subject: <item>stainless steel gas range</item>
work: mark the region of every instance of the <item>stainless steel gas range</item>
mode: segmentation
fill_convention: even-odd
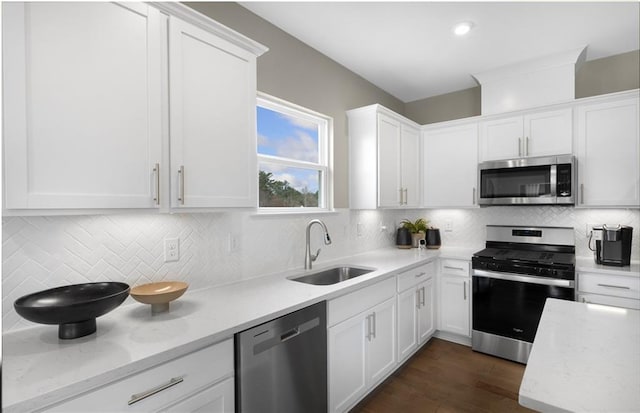
[[[474,254],[472,260],[472,349],[522,363],[527,362],[546,299],[554,298],[574,301],[575,297],[575,240],[573,227],[540,227],[487,225],[486,248]]]

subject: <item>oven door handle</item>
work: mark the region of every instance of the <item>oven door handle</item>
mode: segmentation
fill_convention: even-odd
[[[528,283],[570,288],[574,288],[575,284],[574,280],[553,279],[544,277],[530,276],[518,274],[498,272],[473,269],[472,275],[482,277]]]

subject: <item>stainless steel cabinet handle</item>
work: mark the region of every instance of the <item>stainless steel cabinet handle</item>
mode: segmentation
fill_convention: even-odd
[[[631,288],[627,286],[621,286],[605,284],[596,284],[599,286],[608,288],[612,288],[621,289],[630,290]]]
[[[401,188],[400,187],[399,192],[400,199],[399,204],[402,205],[403,205],[403,189]]]
[[[472,196],[472,205],[475,205],[476,203],[476,189],[474,186]]]
[[[404,188],[404,205],[408,205],[408,189],[406,188]]]
[[[421,306],[425,306],[426,305],[425,292],[425,287],[423,287],[419,290],[421,290]]]
[[[415,275],[415,278],[418,278],[423,276],[426,275],[426,272],[422,272],[420,273]]]
[[[416,291],[416,308],[419,309],[421,308],[420,291],[418,288]]]
[[[179,189],[178,200],[180,204],[180,205],[184,205],[184,167],[185,166],[181,165],[178,171],[179,183]]]
[[[580,203],[583,204],[584,204],[584,185],[582,182],[580,185],[580,196],[581,200]]]
[[[529,156],[529,138],[527,137],[525,137],[525,156]]]
[[[467,300],[466,283],[466,281],[464,281],[463,284],[463,297],[465,301]]]
[[[373,326],[372,331],[372,335],[375,340],[377,332],[376,321],[376,315],[375,311],[372,315],[372,321],[373,319],[372,326]]]
[[[154,196],[153,200],[155,201],[155,205],[160,205],[160,170],[159,163],[156,163],[153,169],[154,175],[155,186],[154,191]]]
[[[522,157],[522,139],[520,136],[518,139],[518,156],[521,157]]]
[[[144,392],[132,395],[130,400],[128,401],[128,405],[131,405],[142,400],[160,392],[178,384],[184,381],[184,377],[176,377],[171,379],[166,383],[158,386]]]
[[[445,265],[444,267],[443,265],[443,268],[448,269],[456,270],[465,271],[465,269],[461,267],[457,267],[449,266]]]

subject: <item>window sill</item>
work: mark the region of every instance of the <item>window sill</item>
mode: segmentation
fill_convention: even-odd
[[[252,214],[253,217],[264,217],[287,216],[317,215],[337,215],[338,213],[336,210],[332,209],[301,208],[297,209],[278,209],[274,208],[274,210],[267,210],[267,211],[259,209],[256,213]]]

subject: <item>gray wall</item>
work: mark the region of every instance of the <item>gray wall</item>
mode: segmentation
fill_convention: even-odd
[[[638,50],[585,62],[576,74],[575,85],[575,97],[580,98],[640,88],[640,51]],[[420,124],[427,124],[481,115],[481,87],[477,87],[406,103],[405,108],[405,115]]]
[[[219,2],[187,2],[186,5],[268,47],[269,51],[257,59],[257,85],[259,91],[287,100],[332,117],[334,121],[334,204],[336,208],[348,208],[348,150],[346,110],[375,103],[379,103],[399,113],[404,113],[404,103],[375,86],[324,55],[235,3]]]

